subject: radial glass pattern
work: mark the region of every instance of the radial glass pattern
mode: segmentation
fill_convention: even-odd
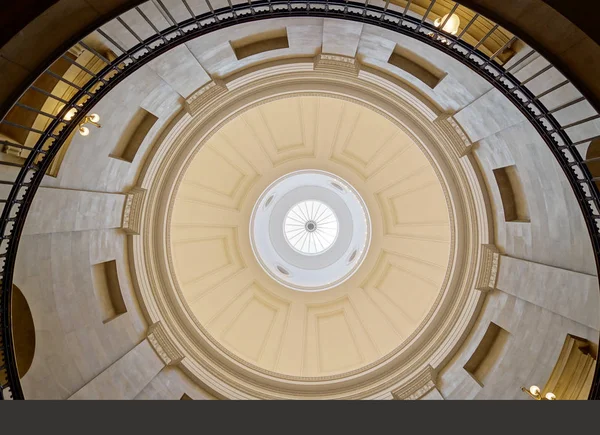
[[[306,255],[316,255],[324,252],[332,246],[336,239],[338,234],[339,224],[337,217],[330,207],[319,201],[303,201],[293,206],[288,212],[284,221],[284,233],[287,241],[294,250]]]

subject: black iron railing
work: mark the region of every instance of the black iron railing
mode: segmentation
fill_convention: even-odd
[[[152,0],[170,26],[163,29],[138,7],[131,10],[154,31],[152,36],[143,38],[119,16],[116,20],[138,43],[127,49],[101,29],[95,31],[120,51],[116,59],[109,59],[82,41],[78,44],[96,55],[106,66],[95,73],[67,56],[62,57],[89,75],[89,81],[79,86],[59,76],[54,77],[74,88],[75,94],[67,100],[32,85],[27,90],[40,93],[65,105],[54,115],[16,101],[16,108],[33,111],[49,120],[43,129],[16,124],[5,117],[1,123],[40,135],[35,144],[31,146],[0,138],[0,144],[22,150],[28,155],[20,162],[0,161],[0,165],[16,167],[17,171],[11,179],[0,180],[0,185],[10,186],[10,193],[2,200],[3,210],[0,219],[0,260],[4,262],[1,270],[0,339],[0,398],[22,399],[23,395],[17,371],[11,332],[11,306],[12,280],[19,240],[31,202],[53,158],[90,109],[121,81],[146,63],[176,46],[199,36],[237,24],[272,18],[306,16],[335,18],[360,22],[384,28],[416,39],[436,48],[467,66],[487,80],[517,107],[530,122],[547,144],[569,181],[579,204],[590,234],[597,267],[600,253],[600,193],[587,165],[593,160],[585,160],[577,150],[577,146],[596,139],[592,137],[571,141],[567,129],[594,121],[600,117],[597,113],[562,126],[552,114],[583,101],[583,97],[575,98],[551,110],[545,107],[540,99],[569,86],[567,79],[536,95],[527,88],[528,83],[555,67],[547,66],[523,81],[519,80],[511,73],[519,62],[505,69],[498,57],[516,38],[510,39],[492,55],[486,55],[481,49],[488,38],[498,30],[498,25],[492,25],[487,33],[474,44],[465,41],[468,30],[481,17],[476,13],[456,37],[442,31],[445,22],[436,28],[429,16],[436,1],[432,0],[422,14],[415,11],[409,0],[403,8],[393,7],[388,0],[383,7],[369,5],[369,0],[365,2],[331,1],[264,0],[235,4],[228,0],[229,7],[216,9],[206,0],[208,11],[196,15],[186,0],[178,0],[182,10],[187,11],[188,17],[179,21],[174,18],[172,1],[169,8],[160,0]],[[597,370],[590,397],[600,399],[600,379]],[[77,109],[76,113],[68,122],[64,118],[71,109]],[[536,53],[532,50],[521,58],[521,62]],[[455,5],[448,13],[454,12],[459,5]],[[48,69],[45,74],[54,74]]]

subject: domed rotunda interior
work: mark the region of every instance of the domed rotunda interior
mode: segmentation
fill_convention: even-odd
[[[0,395],[1,399],[276,400],[583,400],[600,398],[600,373],[597,365],[600,318],[598,268],[600,256],[600,87],[591,70],[600,64],[600,39],[581,11],[539,0],[522,0],[530,8],[521,14],[493,0],[246,1],[214,0],[87,1],[80,7],[67,0],[42,2],[7,28],[0,64],[5,83],[0,114],[0,264]],[[545,33],[548,20],[558,28],[553,40]]]

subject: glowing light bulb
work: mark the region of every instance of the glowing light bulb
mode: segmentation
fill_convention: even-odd
[[[547,392],[549,393],[546,393],[545,398],[548,400],[555,400],[556,398],[555,394],[551,392]]]
[[[456,34],[459,28],[460,24],[460,19],[456,14],[452,14],[447,21],[448,13],[441,18],[437,18],[434,22],[434,26],[440,27],[442,23],[446,22],[443,27],[442,30],[452,35]]]
[[[540,389],[538,386],[532,385],[529,390],[531,394],[535,395],[533,396],[537,396],[539,395],[541,390]]]
[[[83,126],[81,127],[80,127],[79,131],[82,136],[88,136],[90,132],[89,128]]]
[[[93,122],[99,122],[100,118],[101,117],[97,114],[91,114],[90,116],[90,120]]]
[[[67,121],[71,121],[77,112],[77,109],[73,108],[71,108],[64,116],[64,120]]]

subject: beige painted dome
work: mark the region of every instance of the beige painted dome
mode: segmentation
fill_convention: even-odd
[[[435,308],[448,278],[452,248],[449,204],[438,174],[422,149],[391,120],[369,108],[344,99],[324,96],[291,96],[266,101],[247,109],[219,127],[191,160],[177,187],[168,229],[168,240],[176,284],[196,322],[223,348],[252,367],[293,377],[320,377],[341,374],[367,366],[400,347],[416,334]],[[252,249],[249,224],[254,206],[271,183],[290,172],[309,169],[327,172],[339,177],[354,188],[366,205],[372,225],[371,242],[363,261],[351,277],[339,285],[320,292],[298,292],[277,282],[260,265]]]

